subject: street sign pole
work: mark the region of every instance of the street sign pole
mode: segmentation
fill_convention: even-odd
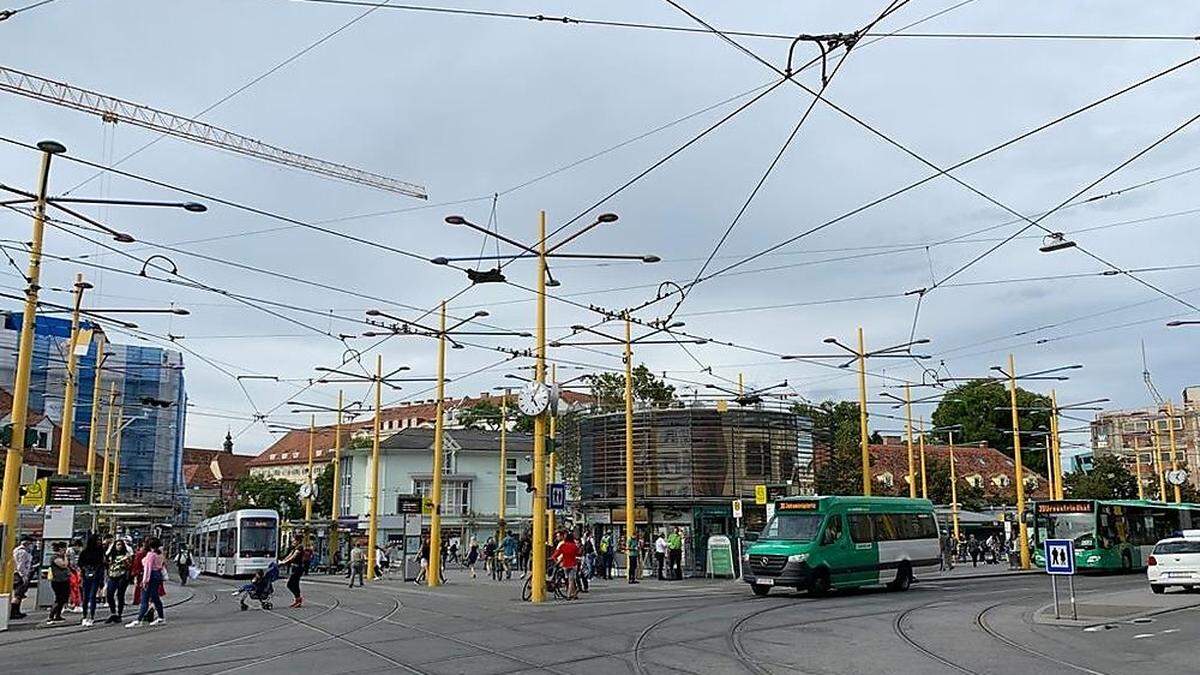
[[[1055,620],[1060,619],[1060,602],[1058,593],[1056,576],[1052,575],[1048,575],[1051,581],[1053,599],[1054,603]]]

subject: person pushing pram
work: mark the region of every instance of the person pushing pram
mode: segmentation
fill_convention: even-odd
[[[248,608],[247,599],[259,601],[261,608],[265,610],[273,609],[270,599],[273,594],[273,582],[279,579],[279,568],[277,562],[271,562],[266,569],[257,571],[249,582],[233,592],[233,595],[238,596],[240,609],[245,612]]]

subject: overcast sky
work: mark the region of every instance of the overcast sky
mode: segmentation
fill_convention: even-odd
[[[123,170],[415,253],[421,258],[480,254],[482,236],[441,222],[455,212],[483,225],[492,217],[504,235],[534,242],[540,208],[556,228],[740,105],[779,76],[716,36],[379,9],[203,116],[207,122],[296,151],[427,186],[429,202],[323,178],[168,137],[121,164]],[[96,283],[89,306],[186,306],[190,317],[141,319],[146,334],[182,336],[187,367],[189,445],[216,447],[231,428],[240,452],[258,452],[274,439],[251,415],[274,410],[272,421],[300,423],[281,406],[320,365],[337,366],[347,347],[328,333],[361,334],[370,307],[413,319],[466,286],[464,273],[208,201],[209,212],[93,208],[87,213],[140,239],[119,249],[144,260],[165,243],[222,261],[259,267],[342,289],[328,290],[170,251],[181,275],[218,289],[313,310],[316,315],[274,305],[248,306],[224,295],[52,259],[43,266],[44,298],[61,302],[77,270]],[[850,341],[863,325],[869,349],[908,340],[917,301],[904,292],[930,286],[1027,224],[964,186],[942,177],[694,287],[676,314],[691,333],[740,345],[646,346],[634,358],[683,382],[720,382],[741,372],[754,385],[788,380],[795,392],[813,399],[857,397],[853,373],[780,359],[775,354],[824,352],[826,335]],[[1168,397],[1200,379],[1195,368],[1199,329],[1164,327],[1171,317],[1200,318],[1189,308],[1125,276],[1101,276],[1106,267],[1079,250],[1038,253],[1042,233],[1034,227],[925,296],[916,326],[934,366],[957,377],[982,374],[1015,352],[1019,371],[1083,364],[1058,390],[1060,403],[1109,396],[1116,407],[1148,405],[1138,342],[1144,340],[1155,382]],[[891,38],[856,47],[828,86],[828,100],[938,166],[948,166],[1200,53],[1198,41]],[[184,2],[58,0],[0,23],[0,65],[184,115],[194,115],[364,12],[364,8],[276,0]],[[612,210],[620,222],[595,229],[563,250],[659,255],[659,264],[560,261],[556,297],[616,309],[642,303],[663,280],[691,281],[812,99],[799,87],[786,83],[583,219]],[[1032,216],[1054,207],[1197,114],[1200,63],[1192,64],[955,172],[965,183],[1019,213]],[[931,174],[932,170],[824,104],[818,104],[707,270],[711,272]],[[1120,269],[1200,265],[1199,170],[1063,210],[1043,222]],[[1060,4],[1010,0],[974,0],[910,30],[939,33],[1200,34],[1200,7],[1188,2]],[[130,124],[106,125],[94,116],[2,92],[0,136],[25,143],[56,138],[77,158],[108,165],[156,137]],[[884,2],[755,2],[687,2],[686,7],[722,29],[811,34],[855,31],[883,10]],[[665,2],[447,2],[440,6],[689,26],[697,24]],[[1099,195],[1200,166],[1200,134],[1190,126],[1083,195]],[[487,308],[489,326],[531,331],[535,322],[530,293],[497,283],[474,288],[451,302],[453,316]],[[368,369],[382,353],[385,370],[408,364],[415,378],[434,374],[435,342],[412,336],[387,340],[351,339]],[[504,356],[472,347],[449,352],[450,396],[489,391],[526,359],[466,377]],[[69,233],[50,229],[46,252],[136,273],[142,264]],[[111,175],[80,187],[71,195],[180,200],[187,196],[131,179]],[[39,158],[35,152],[0,142],[0,182],[32,190]],[[1139,278],[1187,302],[1200,303],[1196,268],[1140,272]],[[887,33],[959,3],[912,0],[877,27]],[[549,302],[550,337],[599,317],[567,302]],[[875,361],[872,400],[884,385],[922,377],[912,361]],[[617,350],[556,349],[551,356],[591,367],[620,368]],[[50,190],[60,194],[93,176],[95,170],[58,159]],[[735,100],[531,184],[522,184],[747,91]],[[789,42],[739,37],[745,46],[782,70]],[[28,240],[29,218],[7,211],[5,240]],[[535,280],[531,262],[506,267],[510,280],[528,288]],[[304,391],[303,399],[332,404],[335,384]],[[273,375],[284,382],[248,381],[245,395],[231,374]],[[9,265],[0,271],[6,293],[20,288],[20,277]],[[421,382],[384,398],[432,397]],[[528,348],[530,339],[475,339],[476,343]],[[651,320],[671,307],[663,302],[640,315]],[[816,55],[816,47],[802,42],[796,60]],[[818,89],[817,68],[797,78]],[[361,399],[366,387],[354,383],[346,396]]]

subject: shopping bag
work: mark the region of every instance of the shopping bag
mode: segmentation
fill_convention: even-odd
[[[189,580],[196,580],[200,575],[200,570],[196,567],[191,567],[188,571]]]

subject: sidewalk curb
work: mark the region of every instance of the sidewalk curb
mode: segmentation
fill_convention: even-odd
[[[967,581],[975,579],[989,579],[1011,577],[1016,577],[1040,573],[1041,569],[1032,569],[1028,570],[1009,570],[1001,572],[995,572],[978,574],[955,576],[934,576],[916,579],[918,583],[924,581],[935,581],[939,582],[954,581]]]
[[[1053,603],[1044,605],[1032,613],[1032,621],[1036,624],[1042,625],[1087,628],[1101,627],[1113,623],[1125,623],[1141,618],[1149,618],[1161,615],[1191,609],[1200,608],[1200,602],[1197,602],[1177,607],[1159,609],[1148,612],[1135,612],[1102,620],[1096,620],[1096,616],[1077,620],[1064,618],[1058,619],[1039,616],[1045,611],[1053,608]]]
[[[0,633],[2,635],[8,633],[44,630],[54,630],[54,635],[66,635],[87,632],[90,628],[81,626],[78,622],[53,627],[45,626],[43,621],[39,620],[32,623],[26,623],[14,624],[10,622],[7,630]],[[176,589],[188,593],[187,597],[171,602],[164,602],[164,608],[172,608],[191,601],[196,595],[195,591],[186,587],[181,587],[176,584]],[[107,609],[107,605],[97,603],[97,610]],[[132,604],[127,604],[126,608],[132,607]],[[74,630],[65,630],[72,627]]]

